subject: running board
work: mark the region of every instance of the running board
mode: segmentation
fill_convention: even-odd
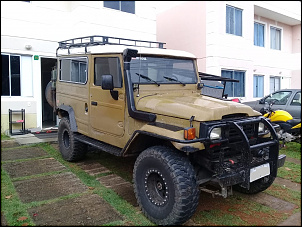
[[[75,137],[75,139],[81,142],[92,146],[103,151],[107,152],[116,156],[121,156],[122,154],[122,149],[115,146],[110,145],[99,141],[95,139],[88,137],[84,135],[78,134],[76,134]]]

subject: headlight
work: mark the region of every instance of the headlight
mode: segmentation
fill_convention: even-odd
[[[258,132],[260,133],[264,132],[264,124],[261,122],[260,121],[258,128]]]
[[[210,139],[214,140],[215,139],[220,139],[221,137],[221,128],[216,128],[212,129],[212,130],[210,134]]]

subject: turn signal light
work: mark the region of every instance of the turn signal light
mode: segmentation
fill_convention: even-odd
[[[195,128],[191,127],[187,128],[185,128],[184,131],[184,138],[187,140],[191,140],[195,139],[196,132]]]

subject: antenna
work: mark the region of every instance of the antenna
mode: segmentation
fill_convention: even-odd
[[[139,92],[140,84],[140,80],[141,76],[139,76],[138,87],[138,92],[136,97],[139,97]],[[139,56],[140,65],[139,66],[139,74],[142,74],[140,73],[141,67],[141,53]]]

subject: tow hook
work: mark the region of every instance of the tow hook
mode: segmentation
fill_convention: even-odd
[[[206,193],[210,193],[212,196],[212,198],[215,198],[215,196],[220,196],[224,198],[228,198],[226,197],[233,195],[232,188],[232,186],[226,186],[228,187],[223,187],[221,188],[221,192],[218,190],[214,190],[204,187],[200,187],[200,190],[206,192]]]

